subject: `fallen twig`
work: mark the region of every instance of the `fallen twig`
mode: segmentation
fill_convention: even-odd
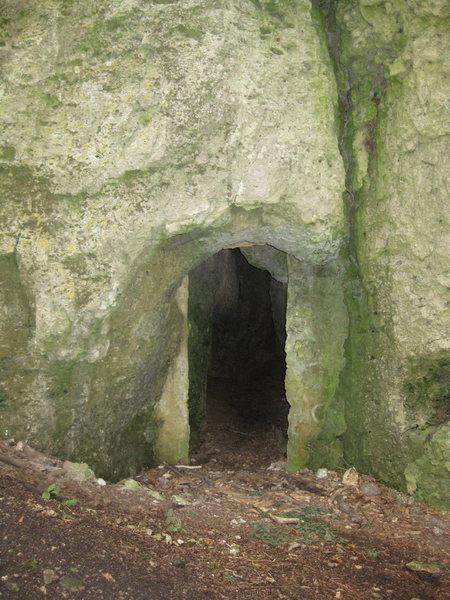
[[[230,429],[233,433],[237,433],[237,434],[249,437],[255,437],[255,434],[251,433],[242,432],[234,429]]]
[[[279,524],[296,524],[299,522],[299,518],[287,517],[280,517],[271,513],[268,512],[264,514],[267,514],[271,520]]]
[[[10,456],[5,455],[1,453],[0,454],[0,461],[1,461],[7,464],[20,468],[22,468],[28,464],[26,460],[24,459],[16,459]]]

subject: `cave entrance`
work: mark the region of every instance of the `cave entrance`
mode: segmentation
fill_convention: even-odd
[[[195,445],[201,442],[199,459],[203,462],[208,458],[223,462],[236,460],[236,454],[246,455],[246,461],[272,461],[286,453],[289,406],[285,396],[284,383],[286,368],[285,360],[287,277],[285,254],[268,246],[253,246],[222,250],[191,272],[189,286],[189,311],[190,333],[189,354],[190,388],[189,393],[191,440]],[[191,455],[195,460],[195,450]]]

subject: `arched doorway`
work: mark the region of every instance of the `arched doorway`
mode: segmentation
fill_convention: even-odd
[[[285,396],[284,383],[286,367],[285,361],[287,272],[286,254],[271,247],[265,245],[222,250],[190,272],[188,317],[190,325],[189,361],[190,379],[189,395],[191,440],[194,446],[202,439],[205,452],[200,449],[200,456],[204,459],[205,453],[220,454],[222,461],[240,450],[253,455],[246,458],[254,462],[284,454],[286,450],[289,406]],[[224,446],[233,447],[234,453],[227,453]]]
[[[289,469],[325,466],[334,467],[342,463],[342,442],[340,437],[345,430],[343,396],[336,393],[344,360],[344,345],[347,328],[347,315],[343,297],[342,268],[338,260],[314,263],[302,256],[292,253],[285,243],[271,245],[272,240],[259,231],[253,235],[232,234],[220,244],[213,238],[193,241],[191,236],[165,249],[163,256],[177,266],[180,275],[172,289],[173,299],[172,309],[178,323],[177,330],[167,328],[165,335],[176,334],[177,338],[170,348],[172,354],[160,357],[167,367],[162,392],[152,411],[152,437],[155,461],[172,463],[193,459],[192,448],[198,443],[207,423],[207,395],[228,396],[226,404],[246,420],[242,434],[247,434],[245,428],[265,419],[272,427],[272,437],[283,437],[282,444]],[[278,355],[283,355],[283,341],[285,333],[286,372],[283,391],[283,376],[278,376],[278,391],[273,398],[287,400],[282,410],[274,411],[274,406],[261,401],[262,375],[270,372],[269,365],[278,363],[267,355],[267,340],[278,338]],[[259,311],[264,304],[272,317],[269,327],[261,327]],[[225,346],[238,343],[225,362],[222,357]],[[254,303],[252,296],[256,286],[257,272],[263,282]],[[243,325],[250,314],[256,319],[256,326]],[[270,301],[261,291],[270,288]],[[286,438],[286,412],[288,412],[288,429]],[[192,266],[183,272],[183,263]],[[198,256],[193,261],[189,250]],[[239,306],[245,311],[241,314],[236,310]],[[277,451],[270,455],[280,457]],[[259,352],[252,351],[258,345]]]

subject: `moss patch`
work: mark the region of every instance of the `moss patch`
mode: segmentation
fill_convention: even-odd
[[[410,413],[411,421],[419,428],[425,428],[429,426],[436,426],[446,423],[450,418],[450,355],[442,353],[437,356],[430,356],[420,360],[414,359],[410,368],[410,374],[405,385],[406,405]]]
[[[450,509],[450,494],[447,486],[450,475],[450,422],[436,428],[434,435],[428,435],[421,447],[421,454],[419,458],[409,463],[405,469],[405,475],[408,491],[420,498],[436,509],[445,510]]]
[[[15,160],[14,159],[16,154],[16,149],[12,146],[7,145],[5,146],[1,146],[0,149],[0,160],[11,161]]]

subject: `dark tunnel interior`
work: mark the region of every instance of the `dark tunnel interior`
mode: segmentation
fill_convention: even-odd
[[[287,285],[274,279],[270,272],[251,266],[239,248],[221,251],[217,256],[220,269],[220,278],[212,313],[212,329],[207,386],[207,412],[212,413],[215,407],[210,405],[220,399],[222,405],[231,407],[245,423],[248,429],[254,429],[265,423],[272,423],[287,436],[287,422],[288,404],[285,398],[284,384],[285,372],[285,326]]]

